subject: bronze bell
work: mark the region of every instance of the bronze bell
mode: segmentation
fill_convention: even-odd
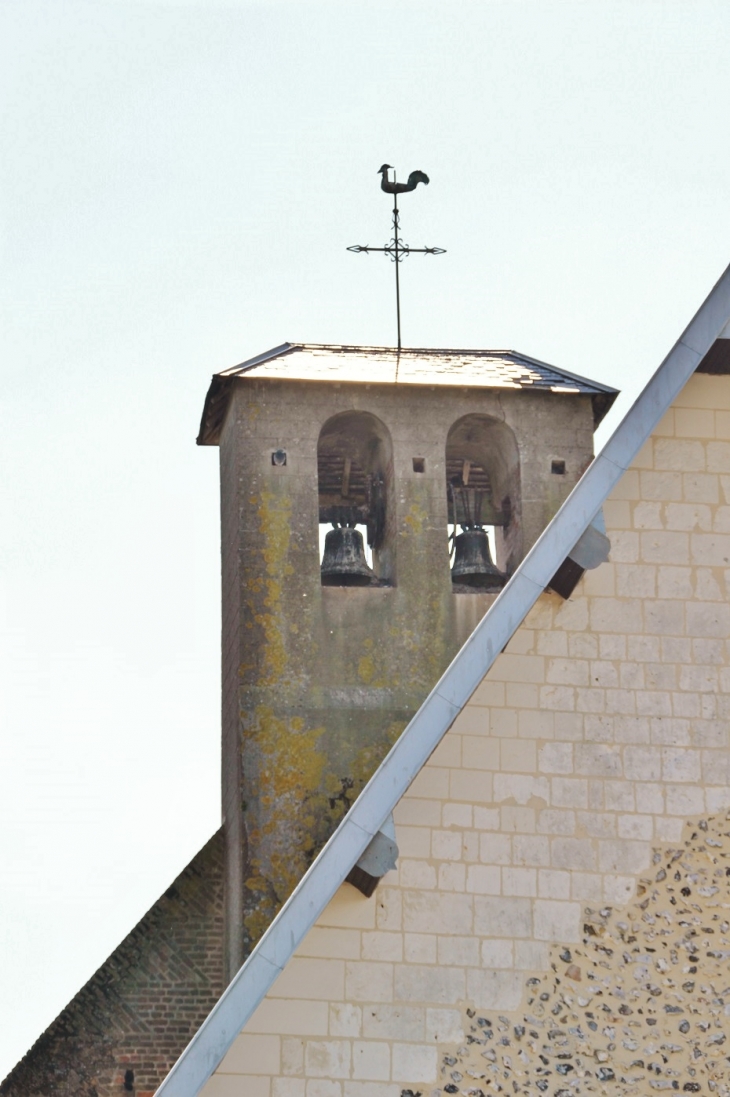
[[[483,528],[469,528],[454,538],[455,556],[451,574],[453,583],[463,584],[488,590],[492,590],[503,586],[506,578],[492,562],[487,534]]]
[[[354,586],[367,586],[375,578],[374,573],[368,566],[365,560],[363,540],[361,533],[354,528],[347,525],[327,531],[321,567],[321,580],[323,585]]]

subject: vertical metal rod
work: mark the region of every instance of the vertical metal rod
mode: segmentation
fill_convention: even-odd
[[[407,244],[401,244],[399,233],[399,214],[397,198],[397,174],[395,169],[384,164],[379,173],[382,177],[381,188],[387,193],[394,193],[394,204],[392,214],[393,240],[383,247],[373,247],[358,245],[351,245],[347,250],[359,253],[379,252],[387,255],[395,261],[397,328],[397,349],[399,355],[402,349],[399,266],[403,253],[407,256],[414,252],[426,254],[443,254],[445,249],[424,247],[411,249]],[[411,173],[417,177],[412,184],[407,184],[402,190],[413,190],[417,182],[428,182],[428,178],[421,172]],[[391,169],[393,173],[392,183],[389,174]],[[396,365],[396,381],[398,376],[398,369]]]
[[[393,238],[395,241],[395,314],[397,318],[398,332],[398,353],[401,349],[401,272],[397,270],[401,263],[401,258],[398,241],[398,197],[397,191],[393,193]],[[397,175],[394,167],[393,170],[393,186],[397,181]]]
[[[396,193],[394,196],[394,206],[393,215],[395,246],[395,265],[396,287],[397,323],[397,348],[399,353],[401,350],[401,328],[400,305],[399,278],[399,265],[400,261],[399,252],[399,218]],[[395,180],[395,171],[394,173],[394,182]]]

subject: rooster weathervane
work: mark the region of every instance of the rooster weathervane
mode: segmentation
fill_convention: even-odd
[[[431,254],[435,255],[444,254],[446,249],[434,247],[412,248],[399,237],[399,222],[398,195],[415,190],[419,183],[429,184],[429,177],[423,172],[418,170],[411,172],[406,183],[397,183],[395,170],[388,164],[383,164],[377,173],[381,175],[381,188],[385,193],[394,195],[394,206],[392,215],[393,237],[385,247],[374,247],[358,245],[349,246],[347,250],[357,253],[381,252],[389,256],[395,265],[397,328],[397,349],[401,351],[401,333],[399,267],[403,258],[414,253]],[[388,174],[389,170],[393,170],[393,180],[391,181]]]

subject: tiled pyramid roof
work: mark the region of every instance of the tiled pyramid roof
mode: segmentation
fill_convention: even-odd
[[[416,348],[398,351],[394,348],[300,343],[285,343],[280,346],[215,375],[207,395],[198,444],[216,444],[232,382],[249,376],[285,380],[408,385],[441,385],[483,388],[537,390],[549,393],[572,393],[592,396],[595,425],[602,419],[617,395],[617,390],[512,350],[477,349],[473,350]]]

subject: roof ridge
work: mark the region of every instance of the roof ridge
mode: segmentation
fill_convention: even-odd
[[[288,353],[293,350],[303,346],[303,344],[293,344],[287,341],[235,366],[226,368],[213,376],[220,377],[234,376],[241,372],[244,372],[274,358]]]

